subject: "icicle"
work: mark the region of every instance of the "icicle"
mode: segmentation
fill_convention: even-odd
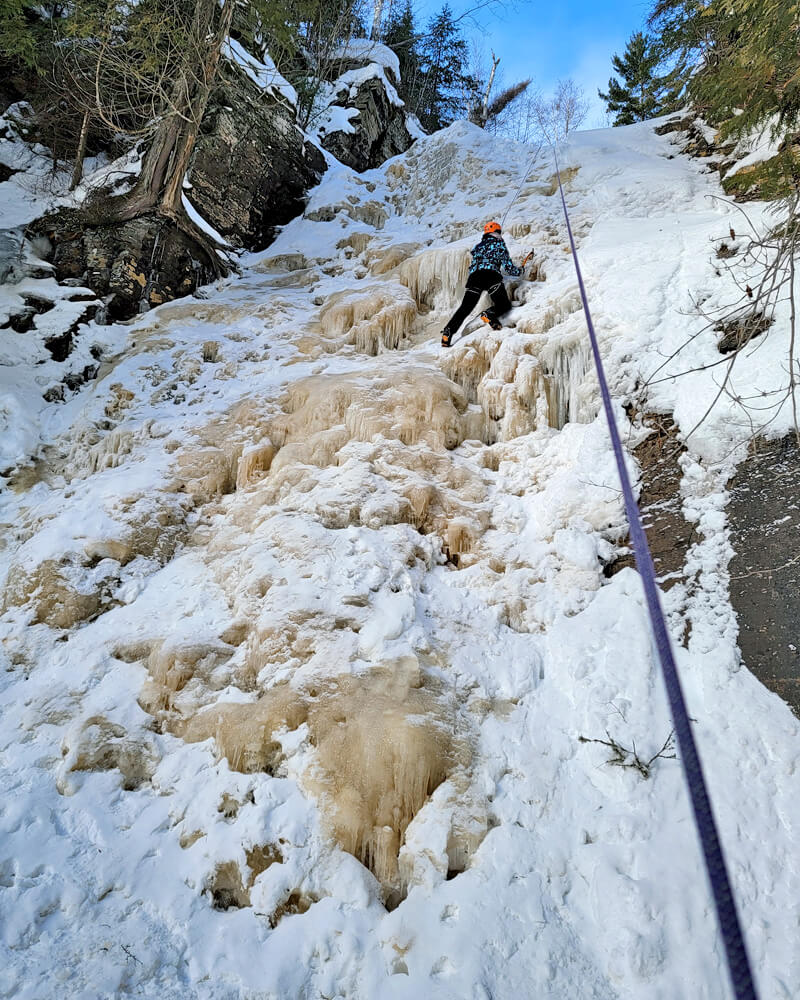
[[[370,286],[356,293],[349,292],[339,293],[331,297],[320,312],[320,320],[326,336],[340,336],[347,333],[346,342],[355,345],[359,351],[375,356],[382,349],[396,349],[402,340],[410,334],[417,317],[417,311],[415,303],[404,286],[392,282]]]
[[[193,449],[187,448],[178,454],[176,465],[176,481],[182,490],[192,496],[198,504],[206,503],[213,499],[234,491],[236,479],[235,472],[242,446],[231,442],[228,450],[212,447]]]
[[[324,431],[331,432],[326,448],[333,447],[324,464],[332,464],[333,455],[349,440],[369,442],[380,436],[409,445],[424,443],[436,450],[455,448],[469,437],[475,438],[476,414],[470,411],[464,393],[450,380],[427,369],[405,367],[401,379],[376,379],[369,383],[354,375],[319,375],[299,381],[290,387],[285,405],[285,414],[271,422],[269,429],[270,439],[281,449],[273,462],[273,469],[286,467],[289,456],[282,454],[288,445],[296,445],[291,454],[294,461],[311,461],[309,453],[323,443],[316,438]]]
[[[252,445],[244,449],[238,463],[236,482],[236,490],[241,489],[245,487],[262,474],[268,472],[276,453],[276,449],[270,440],[256,445]]]
[[[68,481],[85,478],[103,470],[118,467],[132,451],[136,442],[147,436],[144,430],[116,429],[97,440],[97,431],[93,426],[79,431],[74,438],[68,455],[62,469],[59,463],[55,463],[53,472],[62,472]]]
[[[581,301],[577,290],[576,292],[551,300],[545,308],[537,311],[534,315],[521,318],[517,323],[517,330],[523,333],[535,335],[546,333],[569,318],[572,314],[581,310]]]
[[[399,278],[408,288],[418,305],[441,310],[452,310],[463,289],[468,273],[470,257],[467,248],[428,250],[404,261],[398,269]]]
[[[370,867],[389,894],[400,890],[397,857],[407,827],[433,790],[442,782],[458,758],[463,766],[466,748],[455,741],[448,704],[423,687],[416,658],[409,657],[364,676],[341,675],[312,697],[283,684],[252,703],[220,704],[183,723],[172,723],[170,728],[189,741],[200,741],[212,736],[233,770],[248,772],[276,769],[282,753],[276,734],[307,724],[316,753],[316,765],[305,777],[310,789],[319,794],[340,845]],[[160,670],[160,654],[152,662],[153,669]]]
[[[548,344],[542,352],[542,360],[545,370],[550,426],[560,429],[568,422],[587,422],[595,416],[596,408],[584,382],[591,368],[590,348],[584,337],[576,341]]]

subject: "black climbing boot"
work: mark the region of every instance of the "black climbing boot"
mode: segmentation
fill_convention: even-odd
[[[499,320],[493,315],[487,311],[481,314],[481,320],[489,325],[493,330],[500,331],[503,327]]]

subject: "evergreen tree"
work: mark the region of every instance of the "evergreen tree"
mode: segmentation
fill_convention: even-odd
[[[676,55],[682,61],[693,65],[700,61],[713,61],[719,40],[723,33],[718,14],[714,7],[715,0],[654,0],[648,23],[656,33],[658,42],[665,52]]]
[[[445,3],[438,14],[431,18],[427,32],[421,42],[420,49],[422,81],[416,101],[415,110],[423,127],[430,132],[443,128],[460,118],[465,118],[474,99],[478,83],[461,70],[467,61],[467,43],[462,37],[449,5]]]
[[[405,0],[404,5],[394,12],[385,29],[383,41],[397,55],[400,68],[400,76],[399,93],[411,110],[416,112],[416,103],[415,99],[419,92],[421,81],[421,62],[418,33],[411,0]]]
[[[256,7],[261,28],[259,44],[254,47],[268,52],[280,71],[297,91],[300,125],[307,127],[318,110],[316,106],[317,98],[326,83],[334,79],[341,69],[336,55],[342,45],[355,38],[365,38],[366,30],[364,17],[365,7],[363,0],[250,0],[244,7]],[[241,14],[237,13],[234,26],[241,20]],[[247,47],[252,50],[252,43],[248,41]]]
[[[800,3],[793,0],[657,0],[650,17],[650,25],[660,33],[660,41],[666,50],[694,64],[687,91],[698,111],[719,126],[723,136],[742,136],[772,120],[774,134],[786,133],[800,124],[800,51],[797,44],[797,31]]]
[[[773,118],[775,134],[788,132],[800,125],[800,49],[798,45],[798,23],[800,4],[786,0],[780,3],[769,0],[733,0],[725,6],[714,0],[726,29],[723,56],[713,68],[699,74],[696,87],[699,98],[708,105],[717,120],[722,120],[722,133],[738,136],[749,133]]]
[[[616,114],[614,125],[626,125],[652,118],[669,110],[682,86],[680,79],[674,73],[658,76],[657,71],[662,59],[662,53],[655,41],[641,32],[636,32],[629,38],[624,55],[612,55],[612,65],[622,82],[615,77],[610,77],[607,92],[597,91],[600,98],[606,102],[608,111]]]
[[[55,4],[49,3],[34,3],[29,0],[3,0],[0,4],[0,66],[8,70],[12,68],[33,69],[42,70],[48,63],[53,38],[51,26]]]

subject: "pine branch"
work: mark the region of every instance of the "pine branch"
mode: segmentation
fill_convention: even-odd
[[[505,89],[492,100],[487,109],[487,120],[497,116],[526,91],[532,80],[527,79]]]

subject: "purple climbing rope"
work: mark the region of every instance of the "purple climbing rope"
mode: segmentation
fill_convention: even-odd
[[[556,170],[565,219],[604,407],[621,484],[637,568],[641,576],[652,629],[668,696],[680,754],[725,948],[735,1000],[757,1000],[754,982],[720,841],[673,654],[656,582],[654,565],[625,463],[622,444],[612,409],[612,404],[573,235],[556,152],[554,148]]]

